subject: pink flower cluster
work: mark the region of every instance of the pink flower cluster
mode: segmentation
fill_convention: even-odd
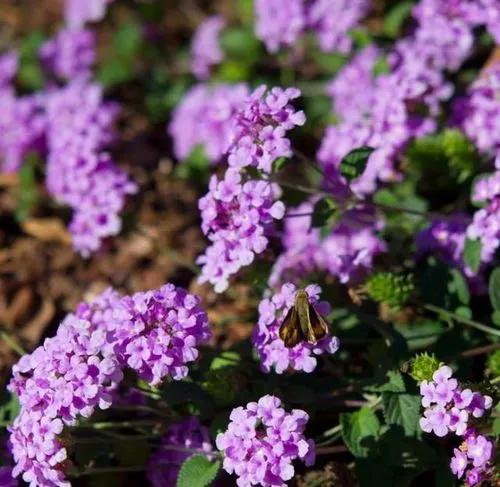
[[[113,137],[112,129],[117,110],[117,105],[103,101],[102,86],[88,82],[83,79],[75,79],[64,87],[50,92],[47,96],[46,106],[48,123],[47,138],[48,142],[47,185],[49,192],[60,201],[72,207],[74,213],[69,229],[72,235],[74,247],[85,257],[100,248],[103,238],[118,234],[122,226],[119,214],[124,207],[126,196],[136,192],[136,185],[130,181],[127,175],[117,167],[105,149]]]
[[[227,431],[218,435],[216,439],[217,448],[224,453],[223,467],[230,474],[234,473],[237,477],[236,484],[240,487],[247,487],[258,485],[263,487],[282,486],[294,476],[294,468],[292,462],[297,459],[303,460],[306,465],[311,465],[314,461],[314,441],[305,439],[304,430],[309,418],[304,410],[295,409],[288,413],[282,406],[281,400],[274,396],[266,395],[257,402],[250,402],[246,406],[233,409]]]
[[[452,97],[452,86],[445,80],[444,71],[456,71],[472,51],[474,43],[474,27],[484,24],[497,29],[500,24],[498,10],[493,7],[491,0],[485,0],[485,9],[491,13],[491,18],[472,2],[461,0],[452,3],[442,0],[421,0],[414,10],[413,15],[417,23],[412,35],[397,41],[393,49],[387,56],[389,72],[375,76],[373,72],[378,57],[383,54],[371,46],[358,53],[349,64],[343,68],[329,86],[328,91],[334,99],[334,109],[340,119],[339,123],[328,128],[318,153],[318,158],[325,167],[331,170],[340,183],[346,183],[337,171],[341,158],[355,147],[366,145],[378,149],[370,156],[366,171],[349,186],[358,195],[372,194],[377,188],[379,181],[386,182],[395,180],[400,176],[397,165],[401,153],[412,139],[432,132],[436,127],[436,118],[440,112],[440,103]],[[496,143],[498,105],[494,95],[498,90],[498,77],[493,68],[489,77],[473,86],[470,96],[458,104],[455,124],[463,123],[464,130],[475,140],[481,139],[488,150]]]
[[[311,373],[317,367],[317,360],[315,356],[324,353],[334,354],[339,349],[339,341],[337,337],[331,335],[327,335],[315,345],[305,342],[300,343],[292,348],[286,348],[279,336],[279,330],[285,316],[294,304],[295,296],[297,289],[293,283],[287,283],[282,286],[280,290],[271,297],[263,299],[259,305],[259,320],[252,337],[253,344],[256,349],[264,372],[269,372],[273,368],[279,375],[290,369]],[[326,315],[329,311],[329,306],[327,302],[318,302],[321,289],[318,285],[310,285],[305,288],[311,302],[322,315]]]
[[[492,463],[495,449],[493,441],[487,437],[479,434],[476,430],[471,429],[466,431],[463,442],[458,449],[454,448],[454,455],[451,460],[450,467],[453,473],[458,479],[465,478],[466,484],[469,487],[480,484],[483,480],[487,479],[493,471],[493,467]]]
[[[86,22],[97,22],[103,19],[106,13],[107,7],[113,0],[65,0],[65,16],[66,24],[71,28],[81,28]]]
[[[249,166],[253,166],[269,174],[272,170],[272,162],[281,157],[291,157],[292,153],[290,140],[286,136],[286,132],[305,123],[305,115],[303,111],[296,111],[290,102],[300,96],[300,91],[295,88],[282,89],[275,87],[266,92],[266,86],[261,86],[252,93],[235,114],[234,119],[234,124],[232,129],[233,141],[229,149],[228,161],[229,166],[240,169]]]
[[[316,34],[320,48],[324,51],[346,53],[350,51],[352,44],[349,34],[350,30],[358,26],[363,17],[367,14],[370,7],[370,0],[256,0],[255,5],[256,22],[255,27],[256,36],[264,41],[267,49],[272,53],[276,52],[282,47],[288,47],[294,45],[300,36],[309,30]]]
[[[285,218],[284,233],[282,241],[284,250],[274,264],[268,283],[273,288],[286,281],[296,281],[315,271],[325,271],[339,278],[342,283],[355,282],[373,267],[373,263],[376,256],[386,251],[386,243],[375,233],[383,228],[383,222],[375,217],[373,212],[362,207],[344,212],[339,220],[325,236],[321,237],[319,229],[311,228],[311,217],[307,214],[313,211],[312,203],[307,202],[294,209],[290,209],[290,214],[305,215]]]
[[[209,340],[211,336],[206,313],[200,305],[200,298],[170,284],[166,284],[158,290],[137,293],[123,297],[114,309],[114,333],[116,338],[114,351],[120,362],[136,371],[139,376],[153,385],[158,385],[167,375],[178,381],[188,375],[187,364],[196,360],[198,356],[198,345]]]
[[[66,28],[61,30],[55,37],[44,43],[39,52],[42,63],[47,72],[54,74],[57,78],[70,80],[76,77],[84,76],[88,76],[96,58],[95,47],[95,35],[93,31],[85,29],[70,29]]]
[[[467,486],[472,486],[481,482],[489,471],[493,457],[493,441],[479,434],[470,424],[473,418],[481,418],[492,405],[492,398],[470,390],[461,388],[457,380],[452,377],[452,371],[449,366],[443,365],[433,375],[433,381],[424,380],[420,385],[420,390],[422,397],[422,404],[425,408],[424,415],[420,420],[421,429],[428,433],[432,432],[439,437],[443,437],[452,432],[459,436],[463,436],[464,440],[460,448],[454,450],[454,456],[451,461],[452,472],[459,478],[463,476],[466,469],[471,466],[466,475]]]
[[[497,62],[491,66],[471,85],[465,97],[460,98],[455,102],[454,111],[453,123],[461,128],[468,137],[475,142],[479,150],[488,154],[495,156],[500,154],[500,107],[498,101],[500,94],[500,61]]]
[[[199,145],[203,147],[208,158],[213,162],[217,162],[229,149],[233,136],[233,120],[236,112],[247,98],[249,93],[248,89],[245,84],[231,85],[220,84],[213,87],[203,84],[198,84],[189,90],[174,111],[167,131],[173,139],[173,148],[175,156],[179,159],[186,159],[194,148]]]
[[[214,15],[203,21],[198,28],[193,38],[191,45],[191,70],[197,78],[203,80],[209,77],[212,66],[219,64],[223,58],[223,53],[220,46],[219,37],[223,28],[225,27],[225,21],[223,17],[218,15]]]
[[[500,154],[496,160],[496,171],[490,175],[479,180],[475,185],[472,200],[477,203],[482,203],[486,205],[474,214],[472,223],[467,228],[467,237],[472,240],[479,239],[481,243],[481,262],[488,263],[494,262],[496,253],[500,245]]]
[[[200,455],[203,451],[210,459],[210,454],[213,450],[208,429],[202,425],[196,417],[192,416],[179,423],[175,423],[169,426],[168,430],[162,438],[159,446],[153,455],[150,457],[147,468],[147,476],[153,487],[175,487],[179,471],[182,464],[185,460],[195,453],[182,450],[198,450]]]
[[[183,289],[167,284],[158,290],[139,293],[122,298],[112,290],[106,291],[90,304],[82,303],[74,314],[69,314],[61,324],[55,337],[45,340],[44,344],[28,355],[23,356],[13,368],[13,377],[8,388],[20,398],[21,410],[10,429],[11,450],[16,464],[13,471],[14,476],[22,475],[23,480],[33,486],[69,486],[64,473],[69,464],[68,453],[60,437],[65,426],[74,426],[80,418],[89,418],[97,408],[104,409],[111,407],[114,392],[123,377],[123,370],[130,367],[151,384],[156,384],[168,375],[175,380],[187,376],[187,364],[197,358],[196,347],[210,337],[207,315],[199,305],[199,298],[189,294]]]
[[[44,111],[44,97],[40,94],[18,96],[12,84],[18,70],[18,57],[16,53],[11,51],[0,56],[0,131],[2,135],[0,139],[0,172],[10,173],[17,172],[21,166],[27,154],[32,151],[39,152],[43,150],[46,125],[46,119]]]
[[[96,408],[105,409],[111,405],[111,393],[122,378],[122,371],[108,341],[107,330],[113,307],[120,299],[114,291],[107,291],[89,306],[82,305],[75,314],[69,314],[62,322],[55,337],[48,339],[31,354],[23,356],[13,368],[13,377],[8,388],[19,397],[21,409],[10,430],[10,444],[15,463],[13,476],[22,475],[23,480],[32,486],[69,486],[63,471],[67,458],[67,451],[59,438],[65,425],[74,426],[80,417],[89,418]]]
[[[268,245],[268,238],[272,232],[274,220],[283,218],[285,210],[283,203],[277,200],[277,188],[271,183],[264,181],[243,181],[242,177],[236,169],[231,168],[226,171],[223,181],[214,176],[210,179],[209,192],[198,201],[202,219],[202,230],[211,242],[204,255],[200,256],[197,262],[203,266],[200,282],[209,282],[215,286],[216,292],[223,292],[228,286],[230,276],[234,274],[242,267],[251,264],[256,254],[262,253]]]

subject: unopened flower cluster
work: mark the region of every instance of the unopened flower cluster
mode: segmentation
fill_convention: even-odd
[[[123,371],[128,367],[132,368],[145,380],[154,385],[169,374],[174,380],[187,376],[187,364],[197,358],[196,346],[210,337],[207,316],[199,305],[199,299],[180,288],[168,284],[157,290],[121,298],[113,289],[106,291],[90,304],[82,303],[75,313],[69,314],[61,324],[55,337],[49,338],[31,354],[23,356],[13,368],[13,375],[9,389],[19,397],[21,409],[10,430],[10,444],[15,463],[13,476],[22,475],[23,480],[33,486],[68,486],[64,470],[70,466],[67,449],[59,438],[65,426],[73,426],[82,418],[89,418],[97,408],[104,409],[111,407],[114,392],[123,377]]]
[[[259,305],[259,319],[252,338],[253,344],[257,351],[263,371],[268,372],[273,368],[279,375],[290,369],[311,373],[316,368],[317,364],[316,356],[325,353],[333,354],[339,349],[339,339],[329,334],[314,345],[304,341],[291,348],[287,348],[279,336],[279,329],[287,313],[294,304],[295,296],[297,289],[294,284],[288,283],[283,285],[279,291],[271,297],[263,299]],[[322,289],[316,285],[309,285],[306,289],[310,301],[323,316],[329,312],[329,304],[318,300]]]
[[[432,381],[423,380],[420,385],[420,392],[422,396],[422,404],[425,409],[424,415],[420,420],[420,426],[423,431],[434,434],[440,438],[452,433],[465,439],[459,449],[455,449],[455,454],[451,462],[452,471],[460,479],[466,471],[466,480],[468,485],[475,485],[484,479],[490,469],[493,456],[493,443],[490,439],[479,434],[472,423],[477,418],[481,418],[492,405],[492,398],[467,388],[462,388],[453,376],[450,367],[443,365],[433,373]]]
[[[327,52],[339,52],[345,54],[350,51],[352,44],[349,31],[357,26],[364,16],[368,13],[370,6],[370,0],[256,0],[255,5],[256,23],[255,28],[256,36],[263,40],[268,50],[273,53],[278,51],[282,47],[293,46],[306,31],[311,31],[316,35],[320,48]]]
[[[238,487],[247,487],[258,485],[263,487],[280,486],[294,477],[294,469],[293,462],[297,459],[301,459],[306,465],[311,465],[314,461],[314,442],[304,437],[304,430],[309,418],[308,414],[303,410],[295,409],[290,412],[285,411],[280,400],[276,396],[266,395],[257,402],[250,402],[244,407],[237,407],[231,412],[229,425],[226,432],[217,435],[216,442],[217,448],[224,453],[223,467],[227,472],[236,474]]]
[[[206,453],[208,458],[213,449],[208,429],[200,423],[196,417],[191,416],[181,422],[170,425],[154,454],[150,457],[147,468],[147,476],[153,487],[172,487],[176,485],[178,473],[183,462],[195,452],[199,452],[196,454]]]

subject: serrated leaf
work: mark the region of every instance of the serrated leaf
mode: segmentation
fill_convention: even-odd
[[[491,274],[489,281],[489,295],[492,306],[495,311],[500,311],[500,267],[496,267]]]
[[[328,221],[335,213],[336,209],[336,205],[332,198],[327,197],[319,200],[314,206],[311,224],[313,228],[320,227],[326,225]]]
[[[342,436],[347,447],[356,457],[364,457],[368,456],[370,444],[378,437],[380,428],[380,423],[375,413],[367,407],[363,407],[354,413],[344,413],[340,415],[340,421]]]
[[[386,373],[387,380],[384,384],[376,386],[367,387],[366,389],[370,391],[377,392],[405,392],[406,388],[403,378],[402,374],[398,371],[393,371],[391,370]]]
[[[177,481],[177,487],[205,487],[211,484],[215,479],[218,473],[220,466],[220,461],[210,462],[205,456],[199,455],[194,455],[186,460],[182,465],[180,469]]]
[[[463,255],[463,259],[465,264],[470,268],[473,273],[476,273],[479,269],[481,262],[481,242],[479,239],[471,240],[467,238],[465,244]]]
[[[341,160],[340,167],[340,172],[349,182],[361,175],[365,169],[370,156],[375,149],[371,147],[360,147],[352,150]]]
[[[421,400],[420,396],[404,393],[396,393],[386,392],[382,394],[382,398],[384,409],[384,416],[388,424],[394,424],[400,426],[404,429],[406,435],[411,436],[415,434],[419,429],[418,421],[420,416],[420,408]]]

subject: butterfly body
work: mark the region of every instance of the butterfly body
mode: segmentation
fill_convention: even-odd
[[[279,335],[287,348],[291,348],[303,341],[313,344],[315,344],[328,333],[328,325],[324,319],[310,302],[306,290],[298,290],[295,296],[295,302],[288,312],[283,321],[279,331]]]

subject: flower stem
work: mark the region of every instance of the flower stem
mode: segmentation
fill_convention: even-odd
[[[83,423],[76,426],[76,428],[83,429],[92,429],[99,430],[121,428],[132,428],[144,426],[154,426],[158,424],[158,421],[146,420],[137,420],[133,421],[102,422],[90,423]]]
[[[496,336],[500,336],[500,330],[486,325],[482,323],[466,318],[442,308],[431,304],[424,304],[424,309],[431,311],[438,314],[441,314],[451,319],[463,324],[490,334]]]
[[[0,338],[14,351],[20,356],[22,356],[26,354],[26,352],[22,347],[17,341],[17,340],[10,335],[7,331],[1,329],[0,334]]]

